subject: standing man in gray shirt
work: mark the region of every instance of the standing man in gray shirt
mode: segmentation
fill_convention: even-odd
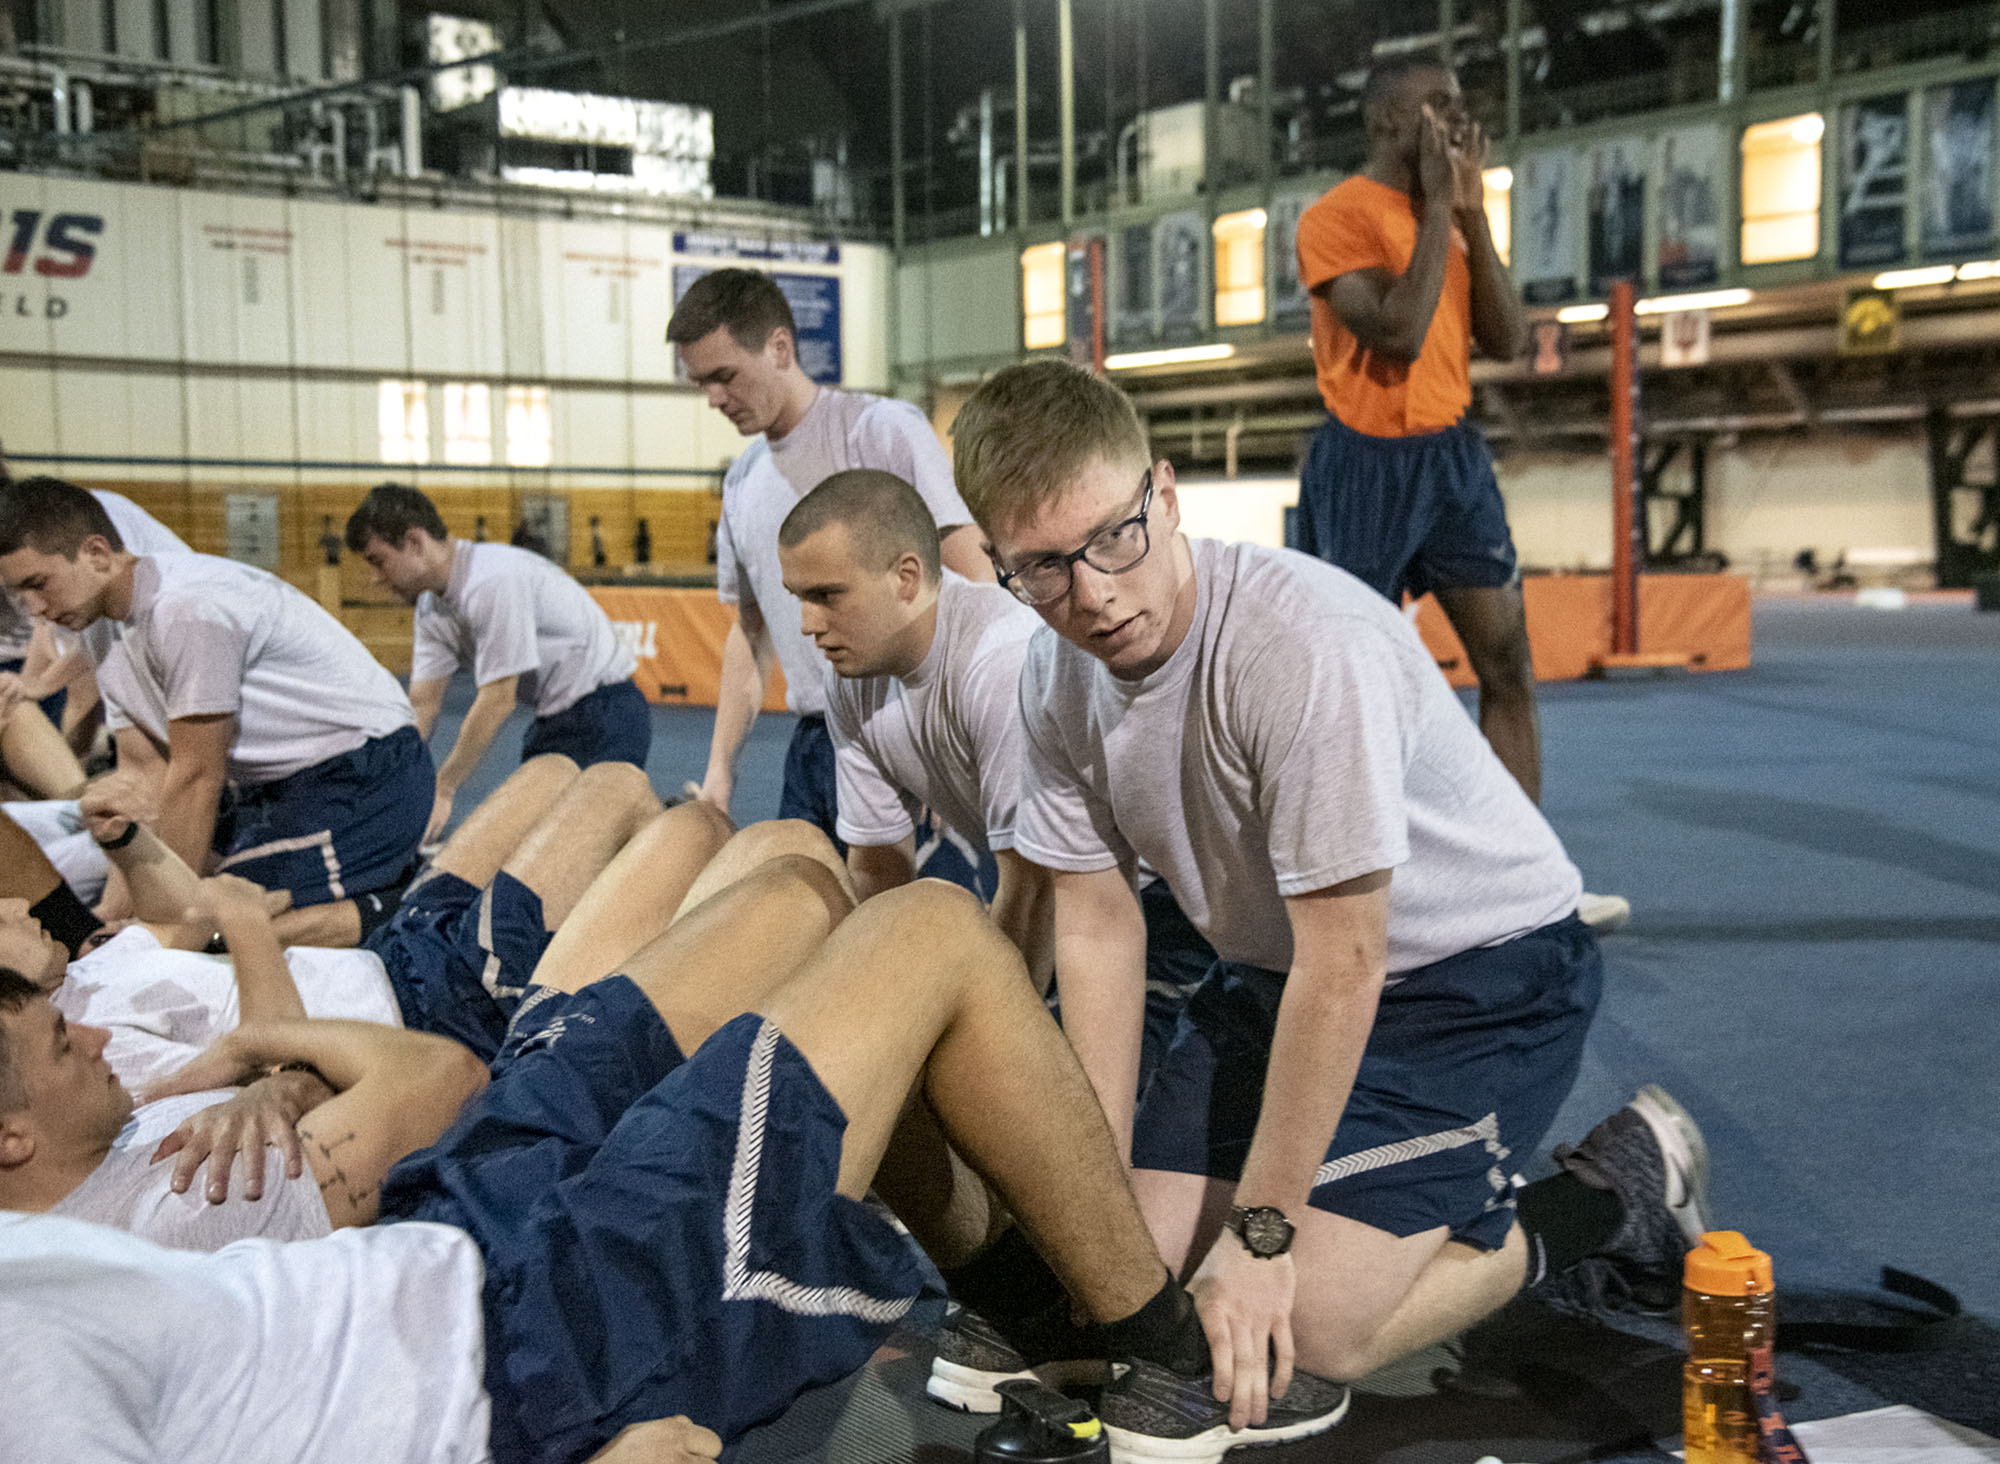
[[[800,368],[791,309],[772,278],[747,269],[720,269],[697,279],[676,307],[666,331],[690,379],[751,443],[726,474],[717,541],[718,594],[739,613],[725,644],[715,725],[700,796],[728,811],[738,751],[760,708],[773,661],[785,671],[788,707],[800,718],[787,753],[780,817],[812,821],[837,843],[834,753],[827,731],[820,656],[799,628],[799,603],[784,587],[777,543],[779,526],[797,500],[834,472],[857,468],[885,469],[914,485],[938,523],[944,564],[971,580],[991,580],[970,515],[953,485],[949,460],[924,414],[908,402],[818,385]]]
[[[988,538],[1001,583],[1041,614],[1020,681],[1027,751],[1015,849],[1053,872],[1056,962],[1066,1029],[1102,1101],[1155,1237],[1200,1302],[1216,1365],[1214,1403],[1189,1390],[1176,1405],[1237,1428],[1264,1416],[1295,1368],[1352,1378],[1471,1324],[1539,1276],[1590,1260],[1677,1284],[1682,1255],[1704,1227],[1705,1160],[1698,1129],[1666,1094],[1650,1088],[1560,1157],[1562,1173],[1521,1191],[1511,1157],[1536,1145],[1572,1086],[1602,979],[1596,937],[1575,915],[1581,880],[1556,836],[1466,714],[1404,616],[1354,577],[1301,554],[1183,537],[1172,465],[1153,455],[1130,403],[1117,389],[1060,362],[1005,369],[974,394],[955,426],[958,482]],[[1220,958],[1190,1000],[1171,1052],[1136,1103],[1145,937],[1132,879],[1139,860],[1160,871]],[[1049,1360],[1047,1333],[1016,1345],[1020,1366]]]
[[[437,790],[425,842],[437,839],[450,819],[456,793],[482,761],[501,725],[518,700],[534,706],[535,720],[522,741],[521,761],[546,753],[561,753],[581,767],[620,760],[644,768],[652,733],[650,709],[632,677],[637,661],[596,602],[572,577],[542,556],[507,545],[472,542],[450,535],[432,501],[414,487],[387,482],[374,488],[345,524],[345,543],[368,563],[378,580],[415,608],[410,697],[419,733],[428,740],[436,726],[449,677],[470,663],[479,690],[437,775]]]

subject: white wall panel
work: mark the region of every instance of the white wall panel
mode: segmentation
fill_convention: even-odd
[[[672,231],[664,227],[633,224],[628,230],[627,251],[630,258],[628,305],[630,379],[638,382],[667,383],[675,379],[672,349],[666,342],[665,331],[672,312]]]
[[[631,466],[631,401],[624,392],[556,388],[552,393],[553,445],[557,465],[596,466]]]
[[[56,429],[55,374],[38,367],[0,365],[0,447],[15,453],[59,451]],[[15,472],[40,472],[43,466],[32,463],[16,464]]]
[[[235,195],[181,193],[181,234],[186,265],[184,294],[189,352],[196,360],[240,365],[285,366],[293,361],[291,263],[294,234],[289,206],[283,201]]]
[[[623,225],[566,221],[557,226],[559,245],[551,270],[559,282],[558,312],[561,349],[555,360],[557,375],[599,380],[627,378],[631,364],[633,273],[627,230]]]
[[[410,310],[410,362],[418,374],[496,374],[501,368],[497,235],[490,219],[430,210],[409,210],[402,215],[403,228],[385,247],[402,255]]]
[[[63,368],[55,374],[56,438],[61,453],[76,455],[125,457],[132,455],[131,405],[127,376],[118,372]]]
[[[331,303],[348,311],[349,361],[352,366],[393,376],[404,375],[410,371],[410,315],[404,249],[393,242],[407,236],[407,214],[398,208],[354,206],[345,208],[346,292]],[[301,364],[321,364],[308,357]]]
[[[187,425],[186,456],[198,458],[239,458],[246,455],[242,406],[236,380],[197,374],[187,380],[185,394]]]
[[[544,303],[544,244],[554,238],[553,227],[533,218],[505,217],[498,219],[500,304],[503,323],[502,370],[511,377],[533,380],[549,374],[546,340],[551,338]]]
[[[179,457],[185,454],[184,384],[178,376],[160,372],[122,373],[127,389],[130,414],[130,453],[140,457]],[[140,475],[159,472],[156,468],[134,469]]]
[[[319,462],[371,462],[380,456],[380,440],[377,387],[373,381],[309,380],[299,384],[298,455],[301,460]]]
[[[700,432],[699,418],[709,412],[699,398],[687,393],[642,393],[632,397],[632,433],[634,465],[644,467],[706,467],[699,456]]]
[[[282,378],[245,376],[236,382],[240,424],[240,455],[247,458],[288,462],[298,457],[298,416],[290,382]]]
[[[298,362],[318,368],[376,367],[378,362],[357,357],[354,338],[357,329],[367,329],[362,317],[375,317],[380,311],[380,302],[370,296],[389,293],[370,283],[360,299],[349,275],[350,243],[347,225],[352,210],[337,204],[299,201],[292,205],[294,247],[291,280]],[[400,323],[400,291],[390,318]]]

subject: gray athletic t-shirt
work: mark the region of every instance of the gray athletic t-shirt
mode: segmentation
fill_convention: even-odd
[[[1190,540],[1198,598],[1189,633],[1163,668],[1128,682],[1045,627],[1033,636],[1022,674],[1020,702],[1028,745],[1015,847],[1025,858],[1059,871],[1094,871],[1144,860],[1164,877],[1191,920],[1223,957],[1282,972],[1291,966],[1293,938],[1283,901],[1380,869],[1392,869],[1387,970],[1396,974],[1481,946],[1499,943],[1565,917],[1575,909],[1582,882],[1554,833],[1481,736],[1408,621],[1395,607],[1347,573],[1292,551]]]
[[[800,627],[801,603],[783,587],[777,540],[779,527],[797,501],[833,473],[860,467],[889,471],[912,484],[930,508],[941,531],[973,521],[955,488],[949,459],[924,413],[907,401],[822,387],[810,409],[792,430],[776,442],[761,437],[750,444],[726,474],[717,537],[718,596],[724,604],[754,603],[762,614],[786,680],[788,709],[801,715],[825,713],[823,659]]]
[[[103,1224],[175,1249],[213,1251],[240,1239],[307,1240],[331,1234],[332,1226],[310,1167],[295,1179],[286,1176],[283,1153],[276,1149],[264,1150],[264,1192],[258,1200],[243,1199],[243,1173],[232,1174],[229,1199],[213,1205],[203,1195],[209,1169],[204,1165],[186,1192],[176,1194],[171,1187],[174,1159],[150,1162],[158,1145],[190,1115],[235,1097],[236,1090],[219,1090],[169,1098],[137,1107],[98,1168],[47,1213]]]
[[[940,585],[935,635],[923,662],[908,676],[843,679],[827,667],[827,724],[836,749],[837,831],[844,842],[867,847],[894,843],[912,832],[925,805],[959,834],[992,851],[1012,849],[1020,783],[1021,729],[1017,708],[1020,667],[1039,617],[997,584],[975,584],[946,569]]]
[[[510,545],[454,540],[448,586],[442,595],[426,591],[415,605],[412,682],[443,679],[470,663],[477,686],[512,676],[522,676],[518,698],[542,718],[559,713],[596,689],[631,677],[636,665],[633,653],[618,637],[603,609],[574,578],[542,556]]]

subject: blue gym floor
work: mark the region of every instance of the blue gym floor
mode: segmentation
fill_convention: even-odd
[[[1839,1293],[1867,1292],[1885,1262],[1952,1288],[1974,1315],[1944,1351],[1888,1359],[1825,1353],[1781,1357],[1794,1421],[1903,1401],[2000,1435],[2000,1246],[1992,1224],[2000,1193],[2000,618],[1953,601],[1878,612],[1833,599],[1760,602],[1751,670],[1668,680],[1544,686],[1545,809],[1593,889],[1628,896],[1634,919],[1606,944],[1606,992],[1576,1089],[1549,1138],[1574,1139],[1646,1081],[1663,1082],[1702,1122],[1713,1153],[1716,1216],[1774,1254],[1781,1291],[1801,1312]],[[1438,1461],[1653,1458],[1677,1428],[1678,1365],[1659,1328],[1589,1329],[1514,1307],[1489,1334],[1516,1374],[1483,1398],[1457,1391],[1359,1399],[1350,1423],[1300,1456]],[[964,1422],[909,1399],[921,1366],[886,1360],[846,1406],[867,1428],[804,1427],[750,1452],[903,1459],[969,1437]],[[659,708],[650,771],[663,795],[702,774],[712,714]],[[742,756],[734,812],[740,821],[774,814],[789,718],[763,716]],[[505,773],[497,756],[461,809]]]

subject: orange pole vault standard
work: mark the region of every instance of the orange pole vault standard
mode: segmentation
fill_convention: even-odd
[[[1637,400],[1636,339],[1633,284],[1622,279],[1612,284],[1609,305],[1612,345],[1610,381],[1610,445],[1613,495],[1612,628],[1611,644],[1614,655],[1631,656],[1638,651],[1638,575],[1644,559],[1644,523],[1637,500]]]

